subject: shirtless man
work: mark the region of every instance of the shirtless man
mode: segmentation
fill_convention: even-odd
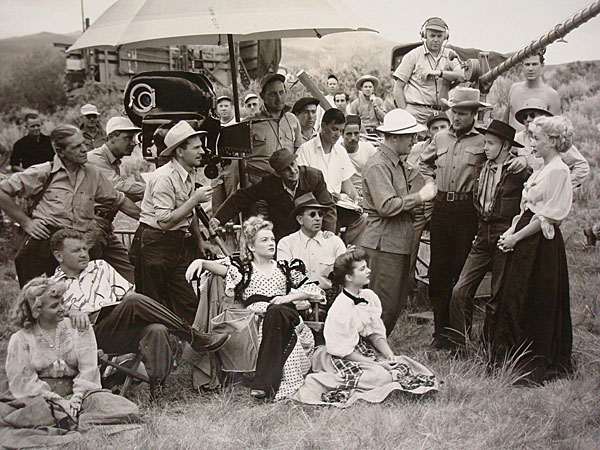
[[[522,108],[526,101],[532,98],[540,99],[549,107],[549,111],[554,115],[561,115],[561,102],[558,92],[543,82],[542,75],[544,64],[544,55],[539,53],[526,58],[523,62],[523,71],[525,75],[525,81],[513,83],[509,91],[508,106],[504,116],[504,121],[508,123],[514,128],[519,131],[524,129],[523,125],[516,120],[515,113]]]

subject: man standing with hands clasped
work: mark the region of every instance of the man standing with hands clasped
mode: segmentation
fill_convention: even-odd
[[[204,187],[194,190],[194,170],[201,165],[204,149],[200,136],[206,131],[196,131],[185,121],[180,121],[168,131],[164,140],[167,147],[159,154],[163,157],[170,156],[172,160],[155,171],[148,182],[141,206],[140,224],[135,234],[130,253],[130,257],[135,267],[135,277],[136,291],[160,302],[188,323],[193,323],[198,302],[190,284],[185,279],[185,272],[190,262],[186,254],[185,238],[188,231],[196,238],[199,247],[203,246],[197,218],[193,211],[198,204],[211,200],[212,187]]]
[[[384,141],[377,153],[370,158],[363,170],[363,182],[364,210],[368,215],[367,226],[362,239],[362,244],[367,254],[372,273],[370,287],[381,299],[382,307],[382,318],[389,336],[398,317],[406,305],[408,289],[410,258],[414,230],[413,223],[412,210],[417,206],[432,199],[436,193],[436,188],[433,182],[426,183],[418,193],[409,194],[409,190],[405,160],[417,138],[417,133],[425,131],[425,127],[419,124],[411,114],[402,109],[396,109],[385,115],[383,125],[376,129],[384,134]]]

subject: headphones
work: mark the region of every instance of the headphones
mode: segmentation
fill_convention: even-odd
[[[444,41],[450,40],[449,39],[450,35],[448,26],[444,20],[438,17],[431,17],[426,20],[423,24],[420,30],[420,35],[421,39],[425,40],[426,38],[426,28],[430,21],[436,19],[442,22],[444,27],[445,27],[445,36]]]

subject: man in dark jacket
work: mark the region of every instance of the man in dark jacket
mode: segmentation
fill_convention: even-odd
[[[523,186],[532,171],[527,169],[517,173],[507,170],[515,157],[511,152],[512,147],[523,147],[514,141],[515,129],[501,121],[493,120],[487,129],[476,128],[484,137],[484,149],[487,159],[474,186],[473,197],[474,205],[478,215],[478,231],[457,282],[453,289],[450,305],[450,317],[448,334],[455,345],[463,345],[470,332],[472,322],[474,298],[478,287],[488,270],[492,271],[491,290],[491,297],[487,305],[484,326],[484,339],[491,337],[497,303],[497,296],[501,285],[508,254],[497,248],[498,239],[511,225],[512,220],[519,212]]]
[[[297,165],[296,160],[297,156],[286,149],[279,149],[269,159],[269,163],[276,174],[263,177],[261,181],[249,187],[239,190],[233,194],[220,206],[211,222],[211,227],[215,228],[225,223],[236,215],[245,210],[256,201],[262,200],[266,202],[268,210],[269,218],[273,223],[273,232],[277,240],[298,230],[299,226],[295,218],[289,216],[294,208],[294,200],[307,193],[312,192],[320,204],[328,207],[323,220],[323,230],[335,232],[337,218],[335,205],[327,189],[323,175],[318,169]]]

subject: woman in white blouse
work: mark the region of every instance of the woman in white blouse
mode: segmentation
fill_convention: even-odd
[[[127,423],[140,419],[137,406],[128,400],[102,389],[97,362],[97,348],[93,330],[89,328],[79,332],[65,316],[64,296],[65,284],[52,279],[37,277],[26,284],[11,310],[10,323],[19,330],[11,336],[7,350],[6,370],[10,393],[19,402],[13,402],[2,411],[7,414],[1,418],[13,427],[1,436],[11,442],[13,438],[23,446],[28,446],[28,432],[18,429],[47,427],[48,440],[37,440],[38,445],[47,445],[68,442],[52,440],[67,430],[84,431],[95,425]],[[39,430],[30,432],[40,438]]]
[[[522,197],[520,214],[513,219],[513,224],[499,239],[498,246],[504,251],[511,253],[505,274],[498,305],[497,323],[493,340],[493,352],[501,361],[508,354],[522,354],[519,363],[525,374],[524,379],[531,382],[541,382],[569,372],[572,342],[568,270],[564,243],[559,226],[569,213],[572,203],[572,190],[569,169],[561,158],[561,153],[567,151],[572,140],[573,130],[571,122],[566,117],[537,117],[530,126],[532,150],[536,156],[543,158],[544,165],[534,172],[525,184]]]
[[[363,289],[369,282],[370,270],[367,265],[365,252],[361,250],[353,250],[339,256],[336,260],[330,277],[334,285],[341,290],[328,312],[324,329],[325,346],[318,347],[312,358],[313,373],[308,375],[304,384],[292,398],[303,403],[328,405],[346,407],[360,399],[375,403],[381,402],[394,390],[406,391],[412,394],[424,394],[438,389],[438,383],[435,376],[426,367],[407,357],[395,355],[386,340],[386,330],[381,318],[382,307],[378,297],[371,289]]]

